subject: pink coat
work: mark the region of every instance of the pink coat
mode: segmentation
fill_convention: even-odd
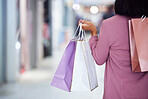
[[[91,37],[89,41],[92,54],[97,64],[100,65],[104,64],[106,62],[105,74],[104,89],[104,94],[103,99],[148,99],[148,73],[136,73],[131,71],[131,66],[129,38],[128,22],[129,18],[124,16],[118,15],[113,16],[113,17],[103,21],[99,36],[100,37],[96,36]]]

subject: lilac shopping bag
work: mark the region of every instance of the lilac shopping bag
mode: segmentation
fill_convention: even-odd
[[[71,90],[71,85],[73,72],[74,62],[75,57],[76,43],[75,41],[70,41],[70,42],[67,47],[62,58],[58,67],[52,80],[51,85],[60,89],[70,92]]]

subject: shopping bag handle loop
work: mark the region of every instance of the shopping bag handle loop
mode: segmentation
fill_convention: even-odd
[[[85,40],[85,32],[82,28],[82,23],[80,23],[75,32],[72,40],[76,41],[79,40]],[[76,38],[76,34],[78,31],[79,28],[79,32],[77,37]]]
[[[141,20],[142,18],[142,23],[146,18],[146,16],[144,15],[142,15]]]

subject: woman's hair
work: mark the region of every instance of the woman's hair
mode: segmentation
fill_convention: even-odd
[[[115,3],[115,13],[117,14],[126,16],[131,17],[140,17],[144,15],[148,17],[148,0],[116,0]]]

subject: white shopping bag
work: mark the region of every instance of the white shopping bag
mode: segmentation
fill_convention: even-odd
[[[90,82],[90,90],[92,90],[97,87],[98,87],[98,84],[96,71],[95,62],[93,56],[92,56],[90,48],[89,43],[88,41],[83,41],[82,43],[84,55],[87,68],[89,80]]]
[[[97,87],[98,85],[95,66],[94,60],[91,54],[91,52],[88,41],[77,41],[76,51],[75,60],[73,72],[73,77],[72,82],[71,91],[87,91],[91,90],[91,91]]]

